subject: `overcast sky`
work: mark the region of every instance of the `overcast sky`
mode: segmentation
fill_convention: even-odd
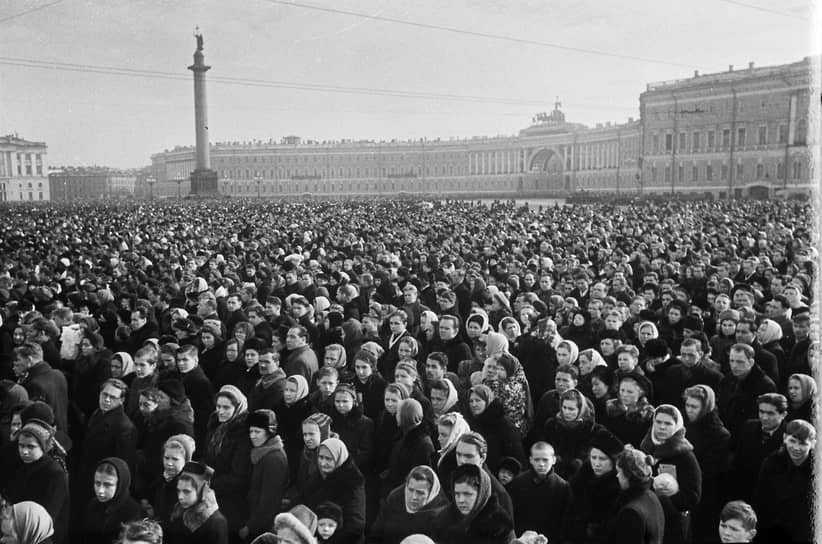
[[[188,67],[196,44],[192,33],[197,24],[204,35],[206,60],[211,66],[208,94],[211,141],[269,139],[294,134],[307,139],[372,139],[445,138],[518,133],[538,111],[550,111],[557,95],[568,120],[588,124],[638,117],[638,98],[648,82],[690,77],[695,69],[705,73],[745,67],[752,60],[759,66],[793,62],[819,50],[818,32],[811,33],[814,4],[806,0],[445,0],[299,0],[284,2],[269,0],[0,0],[0,134],[16,132],[23,138],[47,142],[51,165],[97,164],[133,168],[149,164],[151,154],[176,145],[194,145],[193,88]],[[332,87],[332,92],[307,90],[312,86]],[[240,85],[215,79],[244,80]],[[328,12],[315,7],[356,13]],[[110,73],[117,67],[131,73]]]

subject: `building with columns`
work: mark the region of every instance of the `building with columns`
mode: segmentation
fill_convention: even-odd
[[[50,201],[50,194],[47,173],[47,145],[43,142],[28,141],[15,134],[0,137],[0,202],[43,201]]]
[[[793,64],[693,76],[687,79],[649,84],[640,97],[640,117],[623,123],[588,126],[567,121],[558,101],[551,112],[538,114],[518,135],[441,140],[315,142],[288,135],[279,141],[223,142],[210,145],[211,168],[219,173],[218,192],[231,197],[268,197],[304,195],[354,196],[417,194],[431,196],[523,196],[566,197],[577,193],[656,194],[687,194],[714,198],[739,197],[770,197],[810,191],[814,175],[809,143],[808,116],[810,101],[812,59],[806,58]],[[195,147],[179,147],[152,155],[150,174],[154,197],[183,197],[191,192],[189,177],[195,166]]]

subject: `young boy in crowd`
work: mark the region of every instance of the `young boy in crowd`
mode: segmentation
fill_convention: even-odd
[[[723,544],[734,543],[745,543],[752,542],[757,533],[756,528],[757,522],[757,518],[756,514],[751,506],[745,502],[736,500],[729,502],[724,506],[720,514],[719,534],[720,539]]]
[[[339,537],[335,538],[337,531],[341,528],[343,515],[341,508],[335,503],[328,501],[320,504],[316,509],[318,543],[335,544],[340,542]]]

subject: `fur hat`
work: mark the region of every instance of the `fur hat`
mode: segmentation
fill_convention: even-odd
[[[330,311],[326,317],[329,322],[329,327],[332,328],[341,327],[344,320],[344,317],[342,313],[335,311]]]
[[[179,403],[184,401],[187,397],[184,385],[181,380],[171,377],[165,377],[158,380],[156,388],[168,395],[170,400]]]
[[[522,465],[520,461],[513,457],[504,457],[499,461],[497,470],[507,470],[515,476],[519,474],[522,469]]]
[[[622,441],[609,431],[603,427],[595,430],[591,437],[590,444],[591,448],[595,448],[599,450],[610,457],[612,461],[623,451],[624,445]]]
[[[665,357],[668,353],[668,344],[664,339],[660,338],[654,338],[647,341],[645,345],[645,351],[648,356],[654,358],[661,357]]]
[[[50,405],[45,402],[39,400],[35,400],[20,412],[20,418],[22,423],[24,424],[31,420],[38,420],[46,423],[51,426],[55,426],[55,417],[54,412]]]
[[[314,535],[316,531],[317,519],[316,515],[309,509],[302,505],[298,505],[290,511],[278,514],[275,519],[274,524],[275,532],[283,528],[290,529],[298,538],[301,544],[316,544],[316,539]]]
[[[335,503],[330,501],[326,501],[319,504],[316,509],[316,515],[318,520],[329,519],[336,523],[338,530],[341,526],[343,521],[343,513],[341,507]]]
[[[181,472],[180,476],[186,476],[192,478],[197,484],[198,489],[202,488],[203,484],[209,484],[214,474],[214,470],[206,464],[201,462],[189,461],[184,466]]]
[[[167,439],[164,445],[164,449],[171,447],[177,447],[183,450],[185,454],[185,460],[188,464],[191,460],[196,447],[194,439],[190,436],[185,434],[178,434],[172,436]]]
[[[646,484],[652,481],[652,472],[651,458],[640,450],[630,447],[626,447],[620,455],[620,459],[619,463],[621,467],[629,476],[633,480]]]
[[[251,413],[247,416],[246,423],[247,427],[255,427],[266,430],[269,434],[274,435],[276,434],[278,425],[276,415],[272,410],[264,409],[259,409]]]

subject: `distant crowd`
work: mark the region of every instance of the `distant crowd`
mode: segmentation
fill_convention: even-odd
[[[818,259],[809,204],[797,202],[683,202],[517,207],[513,202],[403,201],[298,202],[202,201],[3,207],[0,242],[0,542],[30,544],[102,543],[487,544],[696,544],[714,542],[812,542],[813,531],[813,458],[820,345],[811,327]]]

